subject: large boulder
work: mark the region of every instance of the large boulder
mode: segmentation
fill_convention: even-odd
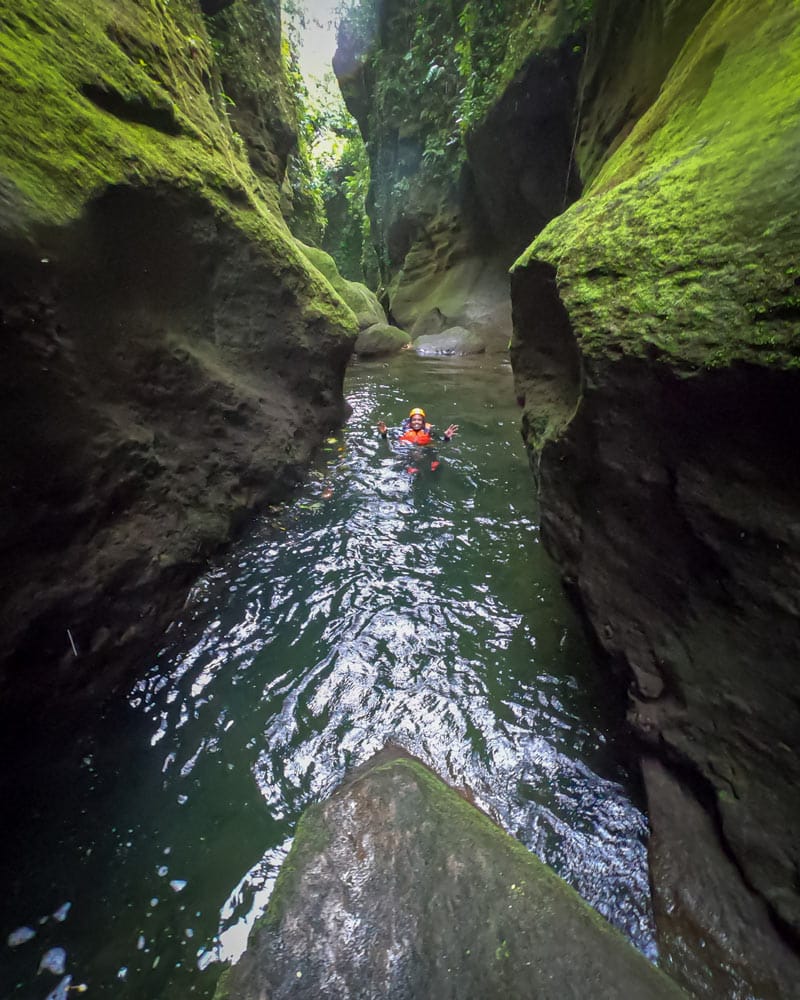
[[[422,336],[440,333],[450,325],[447,319],[437,306],[420,315],[415,319],[413,324],[410,329],[412,340]]]
[[[3,11],[0,40],[0,298],[0,418],[4,431],[4,489],[0,549],[7,570],[0,585],[0,698],[3,738],[69,717],[70,696],[104,695],[150,661],[151,647],[180,607],[190,583],[212,552],[232,536],[249,514],[293,485],[321,437],[343,416],[342,379],[356,329],[352,313],[298,251],[276,209],[278,195],[268,173],[256,176],[221,101],[221,66],[198,3],[144,6],[134,0],[86,5],[75,0],[12,4]],[[255,63],[263,46],[281,44],[275,34],[251,38]],[[276,1],[265,24],[278,25]]]
[[[427,317],[428,322],[434,323],[437,314],[448,319],[438,332],[448,327],[467,327],[482,338],[487,349],[506,352],[512,329],[509,281],[506,267],[497,259],[487,260],[475,254],[451,262],[429,252],[428,247],[416,247],[408,253],[402,270],[389,290],[393,318],[408,329]]]
[[[413,344],[416,353],[423,356],[439,355],[460,356],[483,353],[486,349],[486,345],[478,334],[463,327],[455,326],[440,333],[418,337]]]
[[[245,955],[220,981],[215,1000],[256,1000],[263,997],[409,1000],[430,997],[484,1000],[488,997],[521,998],[639,998],[676,1000],[685,995],[546,866],[420,763],[396,751],[385,751],[351,775],[326,802],[311,807],[302,815],[291,851],[280,872],[266,915],[252,932]]]
[[[524,431],[539,480],[544,537],[587,614],[600,643],[629,688],[631,724],[710,812],[719,854],[735,863],[717,868],[756,892],[769,912],[776,941],[800,939],[800,841],[795,834],[800,807],[800,539],[796,527],[800,514],[800,369],[798,365],[800,208],[796,173],[800,155],[800,8],[795,4],[718,0],[691,34],[653,104],[599,172],[585,197],[545,229],[515,266],[512,283],[515,330],[512,352],[518,395],[525,400]],[[672,934],[667,949],[700,948],[710,934],[745,950],[736,956],[737,971],[758,995],[762,962],[733,928],[703,930],[707,914],[700,906],[682,916],[696,928],[682,946]],[[693,846],[664,829],[681,816],[660,809],[661,841]],[[709,954],[698,950],[693,962],[684,961],[690,983]],[[677,880],[687,876],[674,862],[669,869]]]
[[[377,356],[397,353],[410,345],[411,339],[406,332],[384,323],[377,323],[360,333],[355,343],[355,352],[361,356]]]

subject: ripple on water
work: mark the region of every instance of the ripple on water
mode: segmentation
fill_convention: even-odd
[[[645,852],[646,821],[632,800],[627,777],[607,737],[613,723],[579,627],[541,546],[530,478],[516,427],[508,369],[492,362],[423,364],[406,359],[390,367],[358,368],[350,375],[351,420],[318,473],[292,502],[254,528],[233,553],[199,581],[152,670],[132,691],[130,731],[105,753],[108,772],[136,776],[93,797],[95,861],[86,865],[85,880],[57,886],[59,893],[92,913],[64,944],[69,954],[92,955],[77,974],[114,990],[123,969],[127,996],[144,998],[214,992],[199,970],[241,953],[251,923],[265,903],[302,808],[330,793],[347,770],[391,742],[400,743],[456,785],[470,787],[478,804],[550,864],[649,954],[653,953]],[[373,433],[379,416],[397,423],[411,398],[426,400],[441,426],[454,421],[463,428],[451,446],[440,448],[441,468],[409,476],[406,457],[395,453]],[[168,849],[170,875],[157,876]],[[94,884],[105,885],[103,904],[93,894]],[[181,887],[164,894],[164,877]],[[32,919],[21,912],[11,927]]]

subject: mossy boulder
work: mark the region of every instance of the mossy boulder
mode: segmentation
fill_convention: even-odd
[[[221,84],[222,69],[197,0],[95,0],[19,0],[3,10],[0,37],[0,310],[2,321],[0,380],[8,489],[0,545],[8,572],[0,592],[5,629],[0,647],[0,700],[8,720],[3,733],[12,739],[18,719],[30,729],[57,698],[61,717],[69,695],[105,694],[135,668],[182,602],[188,585],[211,552],[232,536],[249,513],[292,486],[322,435],[343,416],[342,379],[356,329],[352,313],[298,251],[280,216],[276,186],[266,172],[257,174],[231,124]],[[258,47],[281,42],[275,35],[251,39]],[[255,6],[255,0],[236,0],[240,11]]]
[[[558,291],[566,306],[584,353],[644,356],[656,352],[666,360],[701,368],[743,362],[793,368],[800,366],[797,324],[800,313],[800,268],[797,257],[800,224],[796,210],[797,112],[792,97],[799,73],[788,39],[796,40],[796,9],[791,5],[766,9],[758,3],[745,12],[734,2],[716,4],[674,66],[657,101],[605,165],[580,203],[554,221],[519,259],[517,269],[532,261],[543,261],[558,269]]]
[[[386,751],[351,774],[326,802],[310,807],[301,818],[292,848],[280,872],[266,914],[252,932],[245,955],[220,982],[215,1000],[255,1000],[260,997],[390,997],[396,1000],[431,997],[487,998],[504,997],[681,998],[683,994],[546,866],[420,763],[396,751]]]
[[[375,294],[363,284],[343,278],[339,272],[335,262],[329,254],[322,250],[296,241],[299,249],[311,264],[322,274],[342,300],[349,306],[356,318],[359,330],[364,330],[377,323],[386,323],[386,315]]]
[[[515,330],[512,352],[518,395],[525,400],[524,431],[539,482],[544,534],[613,663],[629,672],[631,720],[640,735],[692,777],[715,819],[720,853],[736,861],[725,870],[757,891],[778,925],[800,933],[796,818],[800,811],[800,721],[796,664],[800,623],[797,589],[800,543],[797,538],[800,371],[800,216],[796,169],[800,158],[800,9],[797,5],[717,0],[686,40],[655,101],[599,169],[585,196],[545,229],[516,263],[511,280]],[[701,928],[690,943],[668,945],[676,954],[705,937],[702,906],[684,918]],[[758,961],[752,960],[749,989],[759,992]],[[687,966],[699,967],[706,959],[700,951]],[[740,971],[749,961],[746,953],[736,958]]]
[[[359,356],[376,356],[396,353],[410,346],[411,338],[406,332],[384,323],[377,323],[363,331],[356,340],[355,351]]]

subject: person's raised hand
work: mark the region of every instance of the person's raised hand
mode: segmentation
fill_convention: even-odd
[[[458,425],[452,424],[444,431],[444,436],[449,439],[453,437],[458,430]]]

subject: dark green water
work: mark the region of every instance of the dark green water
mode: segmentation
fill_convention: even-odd
[[[520,441],[509,366],[496,356],[477,361],[423,360],[405,356],[390,364],[359,365],[350,372],[347,391],[354,413],[303,490],[277,513],[258,521],[230,554],[198,582],[184,612],[125,705],[68,744],[42,748],[41,760],[24,761],[26,794],[4,811],[5,894],[0,902],[0,996],[44,999],[61,978],[36,968],[49,947],[66,949],[66,972],[97,996],[145,999],[211,995],[222,962],[241,953],[249,927],[264,905],[302,809],[331,792],[345,771],[391,741],[404,745],[453,783],[468,785],[481,805],[550,864],[649,955],[654,954],[644,842],[646,827],[616,747],[613,707],[604,693],[609,685],[597,667],[540,541],[532,482]],[[396,425],[411,405],[423,405],[440,429],[455,421],[461,429],[453,443],[439,446],[440,468],[408,474],[408,459],[381,442],[373,427],[380,417]],[[24,924],[37,931],[33,940],[10,949],[5,936]],[[71,902],[66,919],[39,921]]]

